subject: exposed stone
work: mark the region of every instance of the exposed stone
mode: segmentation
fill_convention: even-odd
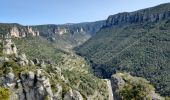
[[[13,27],[10,32],[11,36],[14,37],[20,37],[20,33],[17,27]]]
[[[45,68],[46,66],[44,60],[41,60],[40,62],[40,66],[41,68]]]
[[[39,31],[35,31],[31,28],[33,27],[28,26],[27,28],[28,32],[28,36],[34,36],[32,37],[36,36],[39,36]]]
[[[17,56],[17,49],[15,45],[11,40],[12,39],[5,39],[3,42],[3,53],[6,54],[16,54]]]
[[[70,89],[65,95],[64,98],[64,100],[83,100],[83,98],[81,94],[79,94],[81,93],[75,90]]]
[[[125,82],[122,78],[122,77],[116,74],[114,75],[112,75],[111,82],[111,84],[114,96],[114,99],[117,100],[121,99],[119,95],[118,93],[117,95],[117,90],[118,90],[122,89],[125,84]]]
[[[170,17],[170,13],[169,11],[160,13],[159,14],[157,13],[150,14],[142,12],[143,11],[137,11],[139,12],[135,12],[129,13],[127,12],[121,13],[114,15],[109,16],[106,22],[106,26],[119,25],[124,24],[139,23],[149,22],[153,22],[165,19],[165,18]]]
[[[9,60],[9,58],[5,57],[0,57],[0,62],[10,61]]]
[[[56,91],[57,89],[56,93],[55,93],[53,98],[55,99],[53,100],[60,100],[61,99],[62,100],[62,86],[59,84],[56,85]]]
[[[29,65],[34,66],[35,65],[33,61],[31,59],[29,62]]]
[[[19,64],[19,65],[24,66],[29,64],[29,60],[28,62],[26,55],[23,53],[18,56],[17,60]]]
[[[14,80],[15,75],[11,72],[9,72],[9,73],[5,75],[6,84],[7,83],[12,83]]]
[[[55,34],[63,35],[63,34],[67,33],[67,29],[66,28],[62,28],[58,27],[59,28],[55,29]]]
[[[36,58],[37,59],[33,59],[33,61],[35,65],[39,65],[40,63],[38,59]]]

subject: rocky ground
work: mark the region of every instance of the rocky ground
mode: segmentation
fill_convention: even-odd
[[[0,59],[0,87],[1,85],[0,91],[2,94],[0,95],[0,99],[3,100],[9,100],[7,99],[14,100],[85,100],[83,99],[92,100],[107,100],[108,96],[108,92],[106,82],[103,80],[96,77],[89,72],[88,64],[85,63],[84,59],[77,56],[74,53],[70,54],[64,54],[62,55],[63,59],[61,63],[56,64],[53,62],[49,62],[45,60],[36,58],[32,59],[27,58],[26,54],[25,53],[21,53],[18,51],[16,46],[14,42],[13,43],[11,39],[6,39],[1,41],[1,47],[2,49]]]

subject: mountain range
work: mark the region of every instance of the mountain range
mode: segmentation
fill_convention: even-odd
[[[45,25],[32,25],[26,26],[15,23],[0,23],[0,35],[1,39],[0,44],[1,48],[0,51],[0,81],[0,91],[4,96],[0,95],[0,99],[7,97],[5,100],[13,100],[17,99],[22,100],[87,100],[114,100],[138,100],[169,100],[170,92],[170,2],[153,7],[131,12],[125,12],[111,15],[105,20],[93,22],[77,23],[72,23],[60,25],[55,25],[51,24]]]

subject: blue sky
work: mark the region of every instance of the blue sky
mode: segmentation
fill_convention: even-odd
[[[115,14],[121,12],[127,12],[134,11],[140,9],[154,6],[162,3],[166,3],[170,2],[170,0],[1,0],[0,7],[0,22],[7,23],[19,23],[25,25],[49,24],[57,24],[72,23],[87,22],[101,20],[105,19],[110,15]]]

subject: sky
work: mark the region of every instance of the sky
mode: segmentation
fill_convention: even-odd
[[[0,23],[19,23],[23,25],[30,25],[51,24],[57,24],[72,23],[89,22],[107,19],[108,16],[111,15],[122,12],[131,12],[137,10],[154,6],[164,3],[169,3],[170,1],[170,0],[1,0],[0,7]]]

